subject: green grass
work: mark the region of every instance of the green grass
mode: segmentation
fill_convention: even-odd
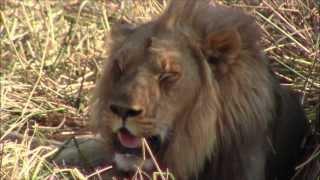
[[[0,4],[1,15],[0,24],[0,113],[0,177],[7,179],[48,179],[54,174],[67,178],[72,176],[76,179],[85,179],[84,175],[76,169],[60,169],[45,162],[43,158],[55,152],[55,148],[51,144],[58,144],[64,140],[77,135],[90,134],[87,127],[88,119],[88,101],[92,90],[100,74],[103,61],[108,55],[108,47],[105,43],[105,37],[114,23],[121,20],[133,23],[140,23],[148,20],[161,12],[163,5],[156,0],[132,1],[73,0],[69,1],[55,0],[46,1],[34,0],[2,0]],[[315,122],[317,109],[320,105],[320,63],[319,46],[320,42],[319,27],[319,12],[313,0],[303,0],[275,1],[276,4],[266,0],[258,6],[252,6],[245,4],[241,1],[228,1],[229,5],[239,7],[254,15],[263,32],[262,44],[266,53],[270,59],[272,67],[283,84],[298,92],[302,97],[302,101],[311,122]],[[32,139],[36,139],[36,145],[31,144]]]

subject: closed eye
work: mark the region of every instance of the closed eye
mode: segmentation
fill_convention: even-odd
[[[123,64],[119,59],[115,59],[114,62],[114,66],[115,70],[121,74],[124,72],[124,68]]]
[[[177,80],[178,80],[179,76],[179,73],[177,72],[167,72],[160,74],[159,79],[160,82],[173,82]]]

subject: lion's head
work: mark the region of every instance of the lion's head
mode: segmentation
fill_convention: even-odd
[[[137,27],[122,25],[112,31],[111,36],[112,43],[111,54],[104,67],[104,71],[95,95],[93,109],[93,120],[95,128],[107,142],[114,155],[118,169],[124,171],[131,171],[140,163],[141,143],[140,138],[144,137],[148,141],[161,164],[167,167],[178,177],[182,179],[195,175],[203,169],[207,161],[213,158],[219,147],[224,147],[234,143],[234,139],[239,139],[235,142],[249,141],[254,137],[261,137],[266,131],[266,125],[273,115],[273,97],[271,91],[272,84],[270,75],[257,45],[258,35],[256,26],[252,18],[238,10],[190,1],[186,3],[174,2],[160,18]],[[145,169],[151,169],[152,165],[145,164]]]

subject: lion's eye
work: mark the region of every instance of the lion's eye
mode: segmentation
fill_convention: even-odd
[[[159,81],[162,82],[175,82],[179,77],[179,73],[175,72],[165,72],[167,73],[162,73],[159,77]]]
[[[115,60],[114,62],[114,66],[118,73],[119,71],[120,75],[122,72],[123,74],[124,68],[122,64],[119,60]]]

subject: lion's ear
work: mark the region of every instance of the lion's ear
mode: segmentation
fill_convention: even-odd
[[[239,33],[237,29],[228,29],[222,31],[209,33],[207,37],[206,38],[204,45],[204,52],[206,56],[209,63],[212,64],[217,64],[221,63],[228,64],[232,64],[238,55],[239,55],[241,47],[241,38]]]

